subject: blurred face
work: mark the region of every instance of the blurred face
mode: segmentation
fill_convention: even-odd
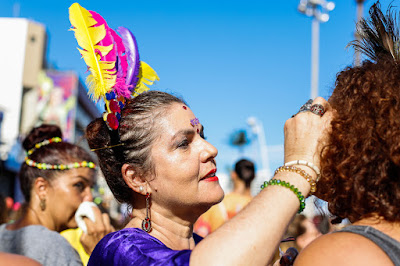
[[[74,217],[76,210],[83,201],[92,201],[91,187],[93,186],[94,180],[94,173],[93,169],[85,168],[75,168],[64,172],[53,180],[52,179],[49,191],[46,196],[46,211],[49,211],[51,216],[55,223],[57,229],[60,231],[70,228],[76,228],[77,226]]]
[[[189,211],[195,213],[198,211],[203,212],[211,206],[221,201],[224,194],[217,177],[216,172],[216,165],[215,158],[218,152],[216,148],[204,139],[203,127],[190,109],[182,104],[174,103],[167,111],[165,116],[161,117],[159,121],[159,129],[160,135],[155,141],[152,148],[151,155],[152,161],[155,166],[155,177],[151,179],[149,183],[152,191],[152,201],[169,210],[172,210],[175,214],[182,215]]]
[[[313,222],[309,219],[305,219],[302,223],[301,225],[305,228],[305,232],[302,235],[298,237],[297,242],[300,248],[303,249],[314,240],[322,234],[318,231],[318,230]]]

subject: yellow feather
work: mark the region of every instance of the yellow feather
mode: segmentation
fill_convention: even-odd
[[[140,78],[134,92],[133,97],[135,97],[144,92],[149,90],[149,88],[145,85],[153,85],[156,80],[157,80],[158,82],[159,78],[156,72],[146,63],[142,61],[141,60],[140,73],[141,77]]]
[[[104,25],[93,27],[97,22],[93,19],[91,14],[77,3],[73,3],[69,9],[69,18],[71,23],[74,28],[72,29],[75,33],[75,37],[77,40],[78,44],[82,49],[78,49],[82,56],[90,71],[90,75],[87,77],[87,81],[91,97],[94,101],[98,101],[100,97],[105,97],[105,93],[110,92],[116,81],[116,71],[112,71],[115,67],[115,62],[100,61],[100,56],[95,50],[99,50],[103,56],[107,55],[113,48],[113,45],[106,46],[96,45],[106,36],[106,31]]]

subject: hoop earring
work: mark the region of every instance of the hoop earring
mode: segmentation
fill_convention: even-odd
[[[45,199],[41,199],[40,202],[40,207],[43,212],[46,208],[46,200]]]
[[[151,230],[152,229],[151,222],[149,215],[150,203],[150,193],[147,193],[146,196],[146,216],[144,220],[142,222],[142,228],[145,232],[149,233]]]

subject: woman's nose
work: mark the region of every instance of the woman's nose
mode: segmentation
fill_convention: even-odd
[[[91,201],[89,202],[93,201],[93,197],[92,192],[90,187],[87,187],[86,191],[85,189],[85,194],[83,200],[84,201]]]
[[[201,160],[202,162],[206,162],[210,160],[210,159],[214,159],[217,156],[218,152],[217,148],[215,147],[210,143],[205,140],[204,141],[205,146],[204,150],[201,155]]]

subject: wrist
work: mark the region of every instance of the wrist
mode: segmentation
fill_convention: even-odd
[[[313,171],[316,175],[316,179],[313,179],[317,182],[319,181],[320,177],[320,168],[316,165],[309,161],[303,160],[294,160],[292,161],[286,162],[285,161],[284,166],[294,166],[298,168],[301,166],[305,166]],[[302,169],[307,170],[303,167],[301,167]]]
[[[274,175],[273,179],[277,179],[288,182],[295,187],[306,197],[310,194],[311,186],[307,180],[306,180],[299,175],[295,173],[291,172],[278,172],[278,173]]]

